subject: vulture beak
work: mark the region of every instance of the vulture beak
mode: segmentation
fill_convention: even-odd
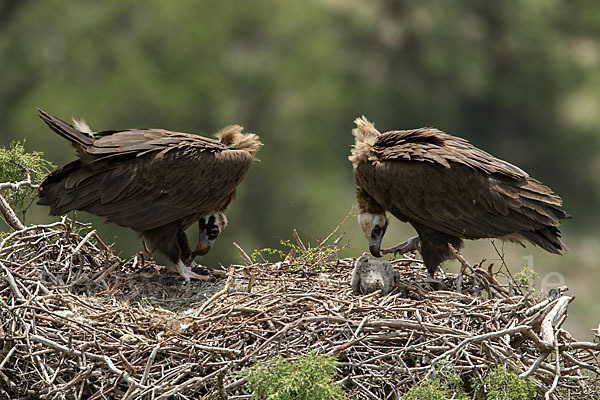
[[[358,221],[364,235],[368,242],[370,252],[373,256],[378,258],[382,256],[380,251],[382,240],[388,225],[388,221],[385,213],[379,214],[374,214],[366,212],[361,212],[358,216]]]
[[[225,216],[222,212],[208,214],[200,219],[199,220],[199,239],[195,251],[193,251],[192,256],[203,255],[207,254],[212,247],[216,239],[227,224],[227,220]]]
[[[207,254],[210,250],[212,246],[213,242],[213,240],[208,240],[208,235],[206,229],[202,229],[199,234],[199,240],[196,248],[194,252],[193,251],[193,255],[198,255],[202,256]]]
[[[380,252],[380,248],[383,235],[374,240],[369,240],[369,248],[370,252],[373,256],[378,258],[382,256]]]

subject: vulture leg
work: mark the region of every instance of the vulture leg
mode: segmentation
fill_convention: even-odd
[[[451,236],[437,231],[422,229],[422,228],[418,230],[421,241],[421,248],[420,252],[424,263],[430,276],[433,278],[435,273],[442,262],[454,257],[448,246],[450,243],[458,252],[463,244],[460,238]]]
[[[178,272],[186,281],[190,281],[190,279],[206,280],[210,279],[210,277],[198,274],[193,272],[192,268],[196,266],[196,264],[192,258],[192,252],[185,232],[181,229],[177,235],[177,241],[179,246],[180,252],[180,257],[177,263]]]
[[[192,253],[186,234],[181,227],[177,233],[177,244],[179,248],[179,259],[185,263],[186,265],[191,266],[192,258],[191,259]]]
[[[175,264],[178,273],[187,281],[191,279],[207,280],[209,277],[197,274],[192,271],[190,266],[193,266],[192,261],[192,253],[185,233],[179,221],[154,229],[142,232],[143,239],[149,243],[151,251],[159,251],[167,256],[171,262]]]
[[[420,244],[421,244],[419,236],[415,236],[397,245],[390,248],[382,249],[380,253],[385,254],[393,253],[395,257],[399,255],[404,254],[408,252],[420,251]]]
[[[178,234],[178,243],[181,250],[181,258],[177,263],[178,271],[183,278],[187,281],[191,279],[206,280],[211,280],[213,276],[219,278],[226,276],[225,271],[218,270],[214,270],[204,266],[196,264],[194,260],[195,254],[191,251],[186,234],[182,229]],[[191,270],[197,267],[201,270],[201,274],[195,273]]]

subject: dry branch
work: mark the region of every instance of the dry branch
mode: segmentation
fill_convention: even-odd
[[[8,225],[15,230],[20,230],[25,228],[25,227],[16,215],[4,197],[0,193],[0,212],[3,218]]]
[[[15,230],[20,230],[26,228],[23,224],[19,219],[14,211],[10,206],[4,197],[0,193],[0,213],[5,221],[9,226]],[[17,182],[8,182],[0,183],[0,191],[7,189],[14,190],[14,191],[18,190],[23,186],[28,187],[34,189],[36,189],[40,186],[32,183],[31,178],[31,174],[29,169],[25,169],[26,173],[26,180],[21,181]]]

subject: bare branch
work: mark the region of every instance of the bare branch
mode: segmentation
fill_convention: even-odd
[[[0,193],[0,212],[4,220],[9,226],[15,230],[21,230],[25,228],[25,227],[16,215],[14,211],[10,206],[3,196]]]

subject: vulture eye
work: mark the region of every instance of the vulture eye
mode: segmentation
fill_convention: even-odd
[[[381,228],[379,226],[375,226],[372,231],[372,235],[374,238],[378,237],[381,232]]]
[[[208,236],[211,240],[212,239],[216,238],[219,234],[220,233],[218,228],[217,227],[213,227],[209,229]]]

